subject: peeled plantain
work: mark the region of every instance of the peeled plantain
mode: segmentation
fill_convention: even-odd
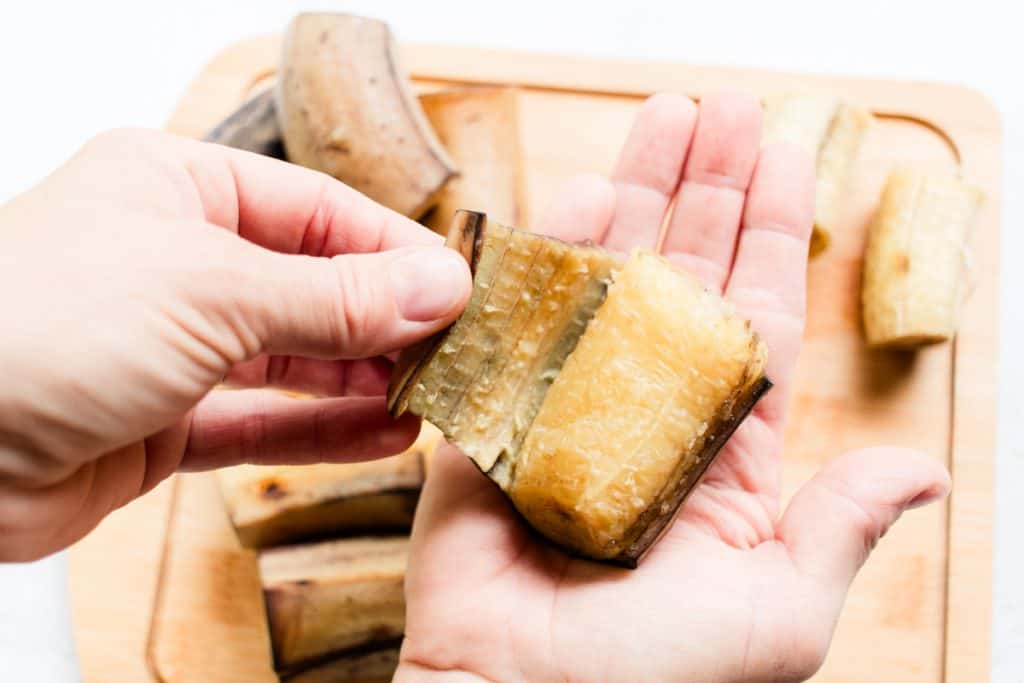
[[[608,252],[487,223],[483,214],[461,211],[456,216],[447,243],[467,257],[474,275],[474,291],[464,312],[448,330],[401,353],[389,389],[389,407],[395,416],[409,411],[433,423],[509,496],[517,510],[546,537],[581,556],[633,566],[658,537],[730,435],[770,385],[765,372],[766,349],[747,322],[734,315],[726,302],[652,252],[637,251],[624,265]]]
[[[424,477],[425,459],[433,450],[438,437],[430,430],[425,430],[414,446],[401,455],[365,462],[341,464],[318,464],[303,466],[267,466],[243,465],[218,471],[217,476],[228,513],[241,543],[246,547],[261,548],[336,534],[350,534],[354,532],[406,531],[410,528]]]
[[[301,671],[330,659],[364,654],[371,651],[397,648],[403,635],[405,620],[403,586],[408,554],[408,537],[358,537],[307,545],[289,546],[263,551],[258,558],[276,671],[286,673]]]
[[[869,345],[910,348],[951,339],[955,331],[958,310],[964,298],[964,267],[969,231],[983,199],[981,191],[952,176],[901,168],[891,174],[884,188],[880,205],[869,232],[865,255],[862,298],[865,331]]]
[[[866,110],[830,95],[805,94],[768,97],[764,103],[763,140],[765,144],[777,142],[790,142],[806,148],[816,159],[816,198],[815,223],[809,251],[812,257],[827,248],[842,210],[846,182],[864,136],[874,117]]]

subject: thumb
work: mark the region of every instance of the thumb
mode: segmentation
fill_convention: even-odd
[[[247,318],[260,339],[263,352],[330,358],[359,358],[375,356],[402,348],[450,324],[461,312],[469,298],[472,282],[468,265],[456,251],[440,246],[402,248],[375,253],[338,255],[331,259],[263,252],[267,259],[256,266],[264,269],[260,279],[266,286],[246,296]]]
[[[877,542],[905,510],[930,503],[945,497],[951,489],[950,476],[944,467],[934,459],[918,451],[891,447],[880,447],[846,453],[824,467],[796,493],[781,521],[780,536],[799,569],[830,584],[847,588]]]

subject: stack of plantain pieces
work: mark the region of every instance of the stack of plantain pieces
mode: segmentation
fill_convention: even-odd
[[[435,429],[425,425],[417,442],[403,454],[377,460],[347,464],[321,464],[306,466],[262,466],[244,465],[220,471],[217,475],[227,511],[241,543],[258,551],[258,562],[275,669],[282,681],[388,681],[393,673],[403,632],[405,606],[403,588],[408,552],[409,532],[427,464],[440,436]]]

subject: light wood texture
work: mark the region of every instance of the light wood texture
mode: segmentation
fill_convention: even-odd
[[[241,546],[229,520],[219,494],[215,474],[205,473],[177,476],[173,516],[168,528],[163,563],[163,577],[156,598],[149,638],[148,661],[158,680],[168,683],[275,683],[278,679],[272,668],[271,648],[259,575],[257,552]]]
[[[814,680],[859,683],[876,671],[893,682],[974,682],[988,680],[991,607],[991,539],[996,396],[1001,132],[997,114],[981,95],[959,87],[549,56],[460,48],[404,45],[403,62],[424,87],[454,84],[518,85],[530,225],[566,177],[577,172],[609,171],[642,97],[661,89],[696,95],[727,85],[765,95],[799,91],[831,91],[867,106],[880,119],[865,142],[851,181],[849,204],[829,249],[809,265],[808,323],[793,396],[784,467],[784,489],[787,496],[825,462],[846,449],[885,443],[920,447],[951,467],[955,491],[948,503],[908,513],[881,543],[852,587],[827,663]],[[860,267],[866,227],[889,169],[902,162],[955,171],[987,193],[973,238],[972,292],[956,340],[913,356],[868,351],[861,336],[859,314]],[[255,611],[243,610],[253,577],[223,580],[250,560],[219,531],[224,516],[211,479],[183,478],[168,553],[162,606],[183,600],[188,621],[153,633],[160,671],[166,681],[269,681],[269,651]],[[75,586],[118,586],[110,591],[76,592],[76,624],[88,681],[137,680],[113,674],[122,669],[142,669],[123,650],[87,651],[96,628],[120,632],[137,628],[120,602],[145,594],[141,583],[118,582],[115,575],[154,576],[159,559],[136,557],[130,569],[124,553],[138,549],[100,537],[89,539],[95,562],[88,567],[73,561]],[[200,137],[273,75],[278,53],[277,37],[240,42],[217,57],[184,96],[172,120],[175,131]],[[153,520],[125,514],[118,522],[137,525],[142,539]],[[101,583],[81,573],[106,571]],[[189,545],[174,541],[176,529]]]
[[[159,577],[160,560],[168,525],[174,482],[169,479],[148,494],[107,517],[91,534],[71,548],[69,555],[69,584],[74,637],[83,681],[87,683],[140,683],[154,680],[146,664],[146,645]]]

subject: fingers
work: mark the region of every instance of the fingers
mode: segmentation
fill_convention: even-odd
[[[105,158],[114,155],[136,160],[141,152],[160,160],[181,194],[177,207],[189,213],[186,217],[203,218],[265,248],[289,254],[307,254],[313,256],[374,252],[401,247],[438,245],[442,240],[425,227],[370,200],[353,189],[323,173],[217,144],[192,140],[164,133],[140,130],[116,130],[98,136],[89,147],[100,147]]]
[[[890,447],[882,447],[847,453],[826,466],[796,493],[781,521],[778,536],[789,550],[794,563],[800,571],[844,592],[877,542],[905,510],[941,499],[947,495],[951,487],[950,475],[937,461],[920,452]]]
[[[732,263],[746,193],[757,161],[761,134],[761,105],[755,97],[741,93],[723,92],[702,99],[693,140],[662,249],[666,256],[700,278],[715,291],[722,292]]]
[[[441,244],[441,238],[416,222],[378,204],[340,182],[322,173],[267,157],[210,143],[202,143],[164,136],[164,140],[174,143],[174,154],[180,156],[207,221],[237,233],[244,238],[269,249],[283,253],[328,256],[349,253],[367,253],[407,246]]]
[[[263,356],[235,365],[225,379],[226,383],[241,388],[273,388],[322,396],[379,396],[385,394],[392,366],[391,362],[382,357],[354,360],[322,360],[288,356]]]
[[[236,289],[241,315],[260,342],[260,352],[322,358],[368,358],[399,349],[450,324],[461,311],[470,295],[471,277],[465,260],[452,250],[441,247],[415,247],[370,254],[351,254],[327,259],[275,254],[260,249],[260,254],[250,254],[245,266],[251,286]],[[218,293],[211,290],[209,296],[216,298]]]
[[[603,244],[611,250],[626,252],[635,247],[655,248],[665,214],[678,185],[697,119],[697,108],[693,101],[683,95],[665,93],[652,96],[646,101],[638,114],[624,146],[612,177],[618,196],[614,219]]]
[[[204,470],[244,463],[267,464],[309,464],[319,462],[345,462],[384,457],[401,452],[412,444],[419,432],[419,421],[410,415],[395,420],[387,413],[383,397],[367,398],[330,398],[310,400],[291,398],[269,390],[213,391],[194,410],[181,470]]]
[[[736,255],[728,281],[726,295],[751,322],[768,346],[768,374],[777,386],[757,405],[758,414],[773,424],[781,421],[788,398],[788,381],[797,358],[804,321],[807,252],[814,212],[814,168],[808,154],[793,145],[773,145],[762,150],[750,185]]]
[[[588,241],[600,242],[607,231],[615,210],[615,190],[607,179],[596,175],[582,175],[571,178],[562,186],[551,204],[544,213],[541,222],[536,228],[536,232],[572,243]]]

